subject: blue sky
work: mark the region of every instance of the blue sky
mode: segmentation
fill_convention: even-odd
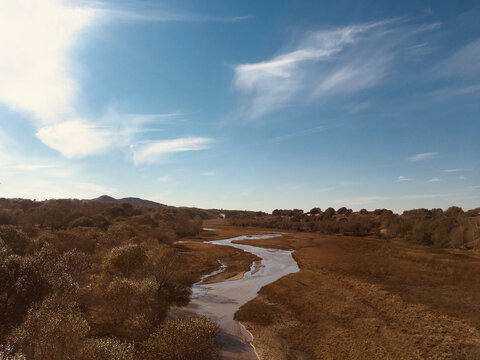
[[[329,1],[106,1],[3,0],[0,4],[0,196],[35,198],[91,198],[104,194],[116,197],[137,196],[173,205],[270,211],[276,208],[346,207],[372,209],[386,207],[398,211],[416,207],[480,206],[480,7],[476,1]]]

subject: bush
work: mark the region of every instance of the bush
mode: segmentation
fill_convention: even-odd
[[[8,225],[0,226],[0,237],[7,246],[15,253],[21,255],[24,253],[25,249],[29,243],[29,239],[26,234],[21,231],[16,229],[14,226]]]
[[[83,354],[82,358],[86,360],[131,360],[135,359],[133,345],[126,343],[114,338],[104,338],[102,339],[92,339],[87,342],[86,343],[83,350]]]
[[[60,298],[55,296],[51,296],[29,310],[24,322],[12,334],[10,340],[26,355],[27,359],[50,360],[60,360],[77,359],[85,339],[89,330],[88,324],[81,314],[78,307],[75,303],[67,302]]]
[[[131,276],[139,267],[143,265],[147,258],[145,251],[141,246],[134,244],[113,248],[110,252],[104,259],[103,264],[104,271],[112,275],[120,275],[126,277]]]
[[[200,360],[212,359],[217,350],[216,337],[218,333],[218,329],[211,321],[204,317],[188,317],[188,318],[169,320],[164,324],[143,343],[143,349],[142,353],[145,360],[189,360],[193,359]]]
[[[78,227],[94,227],[95,225],[94,221],[90,218],[85,216],[82,216],[70,222],[69,226],[68,226],[70,229]]]

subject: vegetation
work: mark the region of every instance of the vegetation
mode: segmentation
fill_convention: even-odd
[[[294,249],[293,255],[300,267],[300,271],[286,276],[262,288],[256,298],[242,306],[235,315],[253,335],[256,350],[260,357],[280,359],[459,359],[475,360],[480,358],[480,292],[477,287],[480,274],[480,254],[476,251],[437,248],[396,240],[387,241],[378,238],[340,236],[306,232],[293,232],[277,238],[254,240],[244,239],[241,243],[269,248]]]
[[[185,305],[189,300],[191,286],[202,274],[182,266],[184,261],[181,248],[174,243],[179,238],[198,234],[202,226],[201,211],[188,211],[167,207],[137,207],[127,203],[111,203],[99,201],[55,200],[40,202],[16,199],[0,199],[0,320],[0,359],[55,360],[74,359],[89,360],[106,359],[151,359],[154,350],[162,351],[161,359],[186,359],[188,353],[195,353],[198,359],[209,359],[215,352],[216,327],[205,318],[190,318],[164,322],[170,305]]]
[[[458,207],[451,207],[445,211],[441,209],[419,209],[406,211],[399,215],[385,209],[370,211],[363,209],[358,212],[343,207],[337,210],[329,208],[322,212],[320,208],[313,208],[308,214],[299,209],[287,210],[274,210],[271,215],[263,214],[242,214],[228,219],[232,225],[245,226],[256,226],[286,230],[313,232],[319,232],[325,234],[338,234],[354,236],[366,236],[373,235],[385,238],[401,238],[418,244],[429,245],[445,248],[457,248],[480,249],[480,208],[466,211]]]

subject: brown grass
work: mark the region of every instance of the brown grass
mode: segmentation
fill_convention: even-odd
[[[298,273],[289,275],[263,288],[257,298],[240,309],[237,315],[253,334],[255,346],[262,350],[262,343],[271,342],[271,338],[277,338],[277,345],[285,339],[289,346],[283,346],[284,355],[269,357],[268,349],[262,352],[263,358],[300,358],[299,353],[293,350],[300,350],[306,358],[325,359],[480,359],[480,255],[474,252],[443,250],[397,241],[388,242],[380,239],[336,236],[324,236],[313,233],[291,233],[281,238],[241,241],[259,246],[296,250],[294,256],[302,270]],[[277,309],[278,316],[272,318],[272,309]]]

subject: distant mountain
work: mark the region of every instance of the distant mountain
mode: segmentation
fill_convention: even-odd
[[[98,201],[99,201],[111,203],[128,203],[134,206],[141,206],[157,208],[161,207],[164,208],[169,208],[170,206],[156,202],[139,198],[134,197],[130,197],[118,199],[116,199],[107,195],[103,195],[99,197],[91,200]]]

